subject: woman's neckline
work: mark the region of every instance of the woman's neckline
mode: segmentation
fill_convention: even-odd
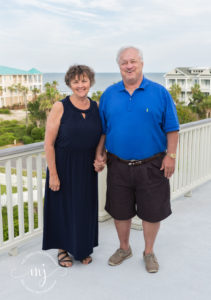
[[[91,99],[88,97],[87,97],[90,103],[89,108],[85,109],[86,110],[82,109],[81,109],[75,106],[72,102],[70,98],[70,96],[67,96],[68,103],[69,102],[72,106],[72,107],[81,112],[86,112],[90,111],[92,102],[91,103]]]

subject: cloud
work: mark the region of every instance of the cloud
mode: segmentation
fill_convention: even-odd
[[[133,44],[142,48],[146,59],[145,68],[151,71],[168,70],[173,61],[181,66],[186,60],[190,66],[205,61],[207,65],[211,65],[211,60],[209,52],[211,52],[210,35],[211,21],[209,17],[211,6],[210,2],[206,0],[185,0],[176,0],[167,2],[163,0],[129,0],[102,0],[29,0],[12,0],[2,4],[0,14],[0,41],[2,46],[0,52],[1,64],[5,64],[25,68],[24,64],[33,64],[43,70],[63,70],[69,63],[76,62],[90,63],[95,69],[103,71],[118,71],[115,61],[116,51],[123,45]]]

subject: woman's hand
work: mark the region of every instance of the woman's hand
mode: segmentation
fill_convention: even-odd
[[[94,161],[94,165],[93,163],[96,172],[101,172],[104,168],[106,164],[107,158],[106,152],[104,151],[103,155],[96,155],[96,159]]]
[[[57,174],[53,175],[50,175],[49,182],[49,188],[53,191],[58,191],[60,188],[60,182],[59,178]]]

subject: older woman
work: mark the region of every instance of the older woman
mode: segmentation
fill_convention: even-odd
[[[48,118],[46,128],[45,146],[46,156],[48,166],[47,171],[45,195],[44,218],[43,250],[52,249],[58,249],[58,262],[61,267],[71,267],[73,262],[72,255],[75,260],[79,260],[84,264],[89,264],[92,260],[90,255],[98,244],[98,203],[97,180],[97,174],[94,170],[94,165],[95,151],[101,135],[101,123],[99,115],[97,103],[93,101],[87,96],[90,88],[94,82],[94,73],[89,67],[82,65],[75,65],[70,67],[65,76],[65,81],[72,91],[72,95],[54,104]]]

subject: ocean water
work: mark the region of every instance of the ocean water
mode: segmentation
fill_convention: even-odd
[[[121,76],[120,73],[96,73],[95,76],[95,82],[94,86],[92,86],[90,90],[90,95],[92,92],[99,91],[103,91],[109,86],[121,80]],[[64,81],[65,73],[44,73],[43,76],[43,85],[47,82],[57,81],[58,83],[58,87],[59,91],[63,93],[68,94],[70,93],[70,90],[66,85]],[[144,73],[145,77],[160,84],[165,86],[164,73]]]

